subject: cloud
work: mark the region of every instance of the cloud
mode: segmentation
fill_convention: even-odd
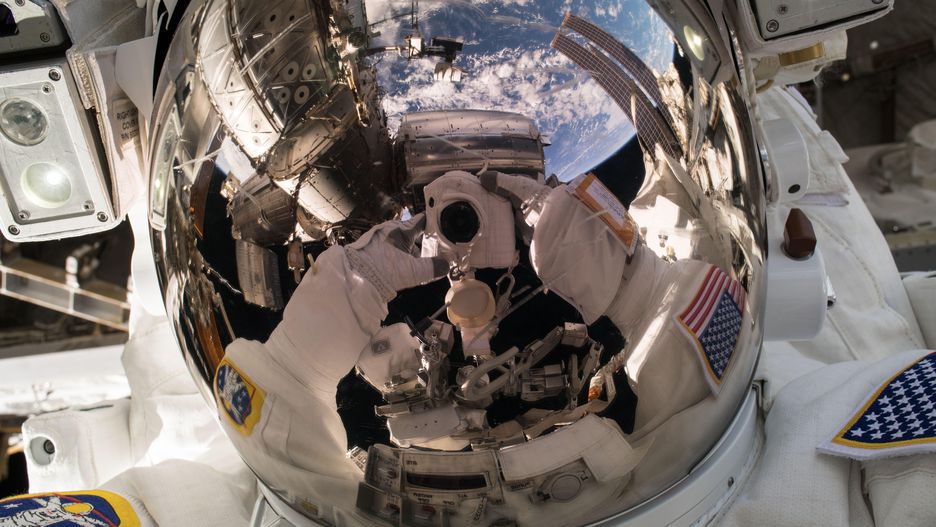
[[[531,118],[552,143],[546,150],[548,171],[565,179],[570,178],[604,160],[633,135],[633,129],[624,114],[594,81],[562,55],[548,46],[568,5],[557,2],[551,7],[543,0],[537,2],[480,0],[466,6],[464,1],[420,0],[420,30],[424,36],[452,36],[465,39],[466,47],[455,63],[468,72],[460,84],[433,82],[433,69],[438,58],[410,60],[388,54],[377,58],[378,81],[384,90],[382,102],[392,134],[398,129],[403,114],[416,111],[451,109],[486,109],[519,113]],[[601,14],[589,18],[622,20],[612,24],[617,28],[641,28],[639,33],[628,30],[622,39],[659,70],[667,62],[672,49],[665,31],[661,41],[660,27],[647,18],[649,7],[641,0],[628,0],[623,4],[619,2],[595,3]],[[405,35],[410,29],[408,17],[380,25],[381,34]],[[409,1],[394,4],[400,9],[409,10]],[[366,5],[372,18],[371,5],[383,3],[372,0]]]

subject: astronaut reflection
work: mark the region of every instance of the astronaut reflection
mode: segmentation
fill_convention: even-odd
[[[701,261],[666,262],[638,242],[637,227],[624,209],[592,175],[553,188],[530,177],[487,172],[477,176],[455,170],[424,187],[426,211],[406,220],[381,223],[346,247],[334,246],[323,252],[287,304],[283,319],[265,344],[240,339],[229,345],[215,389],[223,424],[249,464],[271,487],[288,490],[295,503],[332,503],[336,515],[353,499],[359,509],[402,524],[415,523],[410,505],[424,502],[466,522],[479,510],[495,514],[499,505],[517,521],[532,521],[537,513],[572,518],[586,502],[597,504],[619,494],[647,448],[634,446],[670,417],[716,392],[731,367],[731,357],[742,326],[744,293],[739,284],[718,268]],[[337,383],[354,368],[386,401],[375,412],[386,419],[392,444],[440,452],[415,452],[373,444],[366,461],[348,459],[345,426],[336,410]],[[491,340],[525,304],[549,290],[581,314],[518,346],[495,350]],[[396,292],[446,277],[450,281],[444,304],[427,318],[382,326]],[[624,386],[614,384],[624,374],[638,401],[631,431],[603,414]],[[624,349],[605,349],[586,328],[605,315],[628,340]],[[515,272],[527,245],[529,262],[541,284],[516,292]],[[492,268],[499,274],[492,287],[475,275]],[[459,455],[457,463],[445,463],[445,455]],[[520,401],[505,413],[503,401]],[[535,512],[531,502],[552,504]],[[464,479],[466,469],[478,478],[471,483]],[[560,504],[575,500],[576,507],[564,510]]]

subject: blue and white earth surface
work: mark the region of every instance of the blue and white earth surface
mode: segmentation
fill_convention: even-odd
[[[532,118],[551,144],[546,150],[547,173],[568,180],[598,164],[613,154],[634,135],[634,129],[624,114],[588,74],[550,46],[566,12],[570,11],[599,25],[629,47],[656,72],[666,70],[672,58],[673,42],[669,28],[644,0],[420,0],[417,7],[419,31],[424,38],[447,37],[463,40],[464,48],[454,63],[467,72],[460,83],[434,81],[434,66],[442,59],[435,57],[408,60],[393,52],[375,56],[379,82],[384,92],[382,104],[387,116],[391,134],[395,134],[404,113],[417,111],[452,109],[483,109],[516,112]],[[372,38],[371,47],[402,44],[413,27],[409,14],[413,5],[410,0],[366,0],[367,15],[377,36]]]

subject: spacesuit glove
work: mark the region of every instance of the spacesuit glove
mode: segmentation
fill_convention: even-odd
[[[419,214],[406,221],[388,221],[374,227],[353,243],[346,247],[345,253],[351,268],[375,286],[384,301],[388,301],[395,297],[397,291],[424,284],[445,276],[448,271],[448,262],[442,257],[425,258],[419,257],[419,249],[414,243],[425,229],[425,214]]]
[[[625,286],[624,275],[629,262],[626,248],[605,223],[563,185],[554,189],[528,177],[488,172],[480,175],[481,184],[489,191],[511,200],[525,222],[533,231],[530,236],[530,259],[537,274],[544,284],[578,309],[589,324],[607,312],[615,297],[625,296],[621,289]],[[639,255],[629,261],[633,264]]]
[[[524,221],[529,227],[534,228],[540,217],[547,197],[553,189],[546,185],[530,177],[511,175],[493,171],[488,171],[481,174],[479,178],[482,185],[487,191],[501,196],[510,200],[515,210],[519,211]]]

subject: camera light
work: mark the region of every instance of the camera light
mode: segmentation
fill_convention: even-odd
[[[705,61],[705,47],[704,49],[705,39],[689,25],[685,25],[683,30],[686,41],[686,45],[695,58],[701,61]]]
[[[26,198],[36,206],[52,209],[61,207],[69,201],[72,195],[72,185],[71,180],[64,170],[53,164],[44,162],[31,164],[23,173],[21,183]]]
[[[18,64],[0,72],[0,223],[4,237],[18,242],[37,241],[82,235],[111,228],[119,219],[114,212],[102,148],[96,135],[97,123],[84,109],[78,88],[65,57]]]
[[[49,123],[47,115],[39,106],[25,99],[14,98],[4,101],[0,106],[0,131],[10,140],[20,145],[27,146],[35,145],[43,141],[49,133]]]

